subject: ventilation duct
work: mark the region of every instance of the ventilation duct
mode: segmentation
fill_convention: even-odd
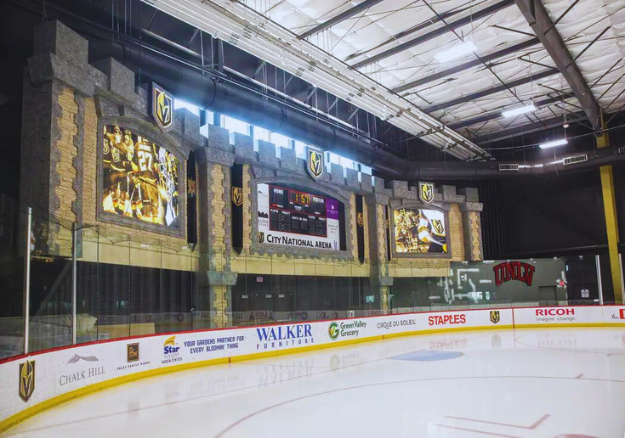
[[[564,166],[577,164],[588,161],[588,155],[586,154],[582,154],[584,155],[579,155],[566,158],[563,159],[563,164]]]
[[[455,162],[414,162],[398,156],[386,149],[374,146],[364,140],[341,129],[320,122],[310,115],[276,101],[268,99],[260,93],[221,79],[204,75],[151,52],[139,50],[110,41],[95,41],[90,44],[91,61],[112,57],[135,71],[141,70],[141,75],[152,79],[183,99],[215,112],[227,114],[266,128],[351,158],[373,168],[377,174],[388,180],[394,179],[411,181],[423,180],[494,179],[508,177],[517,177],[586,170],[603,165],[625,161],[625,157],[620,148],[611,147],[594,150],[586,153],[587,160],[572,166],[564,166],[563,162],[566,157],[556,162],[546,161],[515,163],[503,163],[491,161]],[[571,157],[580,157],[579,153]]]
[[[503,172],[517,171],[518,173],[519,169],[519,165],[517,164],[500,164],[499,166],[499,170]]]
[[[90,57],[92,61],[112,57],[136,72],[158,83],[180,98],[212,111],[228,115],[299,140],[348,157],[374,168],[385,176],[398,179],[402,178],[402,169],[406,169],[406,160],[378,146],[373,146],[363,138],[353,135],[342,129],[320,122],[314,117],[276,100],[272,100],[260,93],[217,77],[205,76],[176,62],[146,50],[141,51],[131,46],[109,41],[91,41],[90,46]]]

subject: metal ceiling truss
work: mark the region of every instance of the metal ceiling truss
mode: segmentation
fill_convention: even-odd
[[[365,11],[384,0],[366,0],[357,5],[318,25],[300,35],[299,38],[303,39],[307,38],[346,20],[361,12]]]
[[[537,122],[533,124],[516,127],[476,137],[473,140],[482,145],[493,143],[519,136],[554,128],[562,127],[563,123],[563,116],[558,116],[553,118]],[[572,113],[567,115],[567,121],[571,123],[585,120],[585,112],[579,112],[577,113]]]
[[[501,108],[495,112],[483,115],[470,119],[466,119],[456,123],[448,124],[453,129],[458,129],[497,119],[503,117]],[[559,95],[554,97],[550,97],[546,99],[539,101],[534,102],[534,105],[538,108],[548,105],[552,103],[558,102],[575,97],[574,93],[570,92],[563,95]]]
[[[474,93],[449,101],[438,104],[428,107],[425,111],[429,113],[435,112],[444,109],[448,108],[468,102],[474,101],[481,98],[504,91],[544,78],[561,73],[556,69],[552,69],[543,71],[534,75],[523,78],[513,81],[488,89]]]
[[[399,93],[443,78],[458,73],[483,64],[483,62],[489,62],[515,53],[519,51],[533,46],[541,42],[536,38],[534,38],[492,53],[481,57],[481,59],[477,59],[461,64],[457,66],[405,84],[393,89],[392,91]]]
[[[471,8],[463,8],[445,12],[439,14],[441,18],[437,17],[433,17],[424,22],[393,35],[381,43],[374,47],[363,51],[358,51],[344,58],[346,62],[350,60],[367,54],[389,44],[397,42],[398,40],[425,29],[438,23],[443,19],[450,18]]]
[[[490,154],[456,132],[446,127],[440,122],[422,111],[412,103],[394,93],[365,75],[355,71],[339,60],[260,14],[241,3],[227,0],[142,0],[152,6],[184,22],[245,51],[298,77],[384,120],[413,135],[432,128],[442,127],[439,131],[423,140],[461,160],[491,159]],[[458,145],[452,149],[449,145]]]
[[[449,23],[445,26],[436,29],[426,34],[420,36],[375,55],[371,57],[353,64],[352,67],[357,69],[384,59],[413,47],[447,33],[454,29],[464,26],[471,23],[476,20],[489,16],[513,4],[515,0],[503,0],[499,2],[453,22]]]
[[[581,105],[594,130],[598,131],[602,129],[601,120],[601,109],[579,69],[544,6],[540,0],[514,0],[517,6],[521,11],[526,20],[553,60],[559,70],[567,81]],[[572,9],[573,4],[565,13]]]

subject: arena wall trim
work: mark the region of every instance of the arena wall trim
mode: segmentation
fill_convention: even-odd
[[[397,337],[445,332],[521,328],[558,327],[625,327],[625,306],[577,306],[573,307],[538,307],[462,310],[403,314],[321,321],[298,322],[261,326],[172,333],[94,342],[33,353],[6,359],[0,362],[0,432],[36,414],[66,401],[119,384],[164,373],[199,367],[342,346]],[[34,361],[34,389],[25,402],[20,396],[20,365]]]

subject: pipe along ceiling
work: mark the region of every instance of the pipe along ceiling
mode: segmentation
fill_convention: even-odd
[[[571,154],[575,157],[586,155],[585,159],[575,164],[565,165],[562,158],[554,162],[554,158],[535,162],[501,162],[497,161],[451,162],[417,162],[408,160],[346,131],[320,121],[314,117],[279,101],[268,98],[260,93],[214,75],[204,75],[167,57],[116,42],[99,40],[90,42],[90,59],[94,61],[111,57],[133,70],[165,87],[178,97],[214,112],[229,115],[261,127],[350,158],[373,168],[376,175],[391,179],[405,180],[410,182],[418,180],[487,179],[565,173],[584,170],[625,160],[625,153],[619,154],[616,147],[612,147]],[[511,163],[516,170],[500,170]]]

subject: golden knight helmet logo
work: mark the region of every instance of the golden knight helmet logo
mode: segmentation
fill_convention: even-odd
[[[307,170],[310,176],[315,180],[321,177],[324,171],[323,152],[314,148],[308,147],[307,150]]]
[[[242,188],[240,187],[232,187],[232,195],[231,193],[232,202],[235,206],[240,207],[243,203],[243,197]]]
[[[440,236],[444,236],[445,234],[445,228],[442,221],[438,219],[432,219],[431,222],[432,226],[432,230],[434,234]]]
[[[490,310],[490,319],[493,324],[497,324],[500,320],[500,311],[496,310],[492,310],[491,312]]]
[[[434,199],[435,188],[433,183],[419,182],[418,188],[418,192],[419,198],[424,204],[430,204]]]
[[[26,362],[19,364],[19,395],[21,399],[25,402],[29,400],[34,391],[35,387],[35,361],[27,361]]]
[[[166,130],[170,128],[173,124],[173,97],[165,90],[153,82],[152,87],[152,100],[151,111],[154,119],[161,129]]]
[[[263,242],[264,244],[265,238],[265,233],[263,232],[259,232],[258,237],[258,242],[262,244]]]
[[[364,219],[363,214],[362,212],[358,212],[357,215],[357,224],[359,227],[363,227],[364,225]]]

